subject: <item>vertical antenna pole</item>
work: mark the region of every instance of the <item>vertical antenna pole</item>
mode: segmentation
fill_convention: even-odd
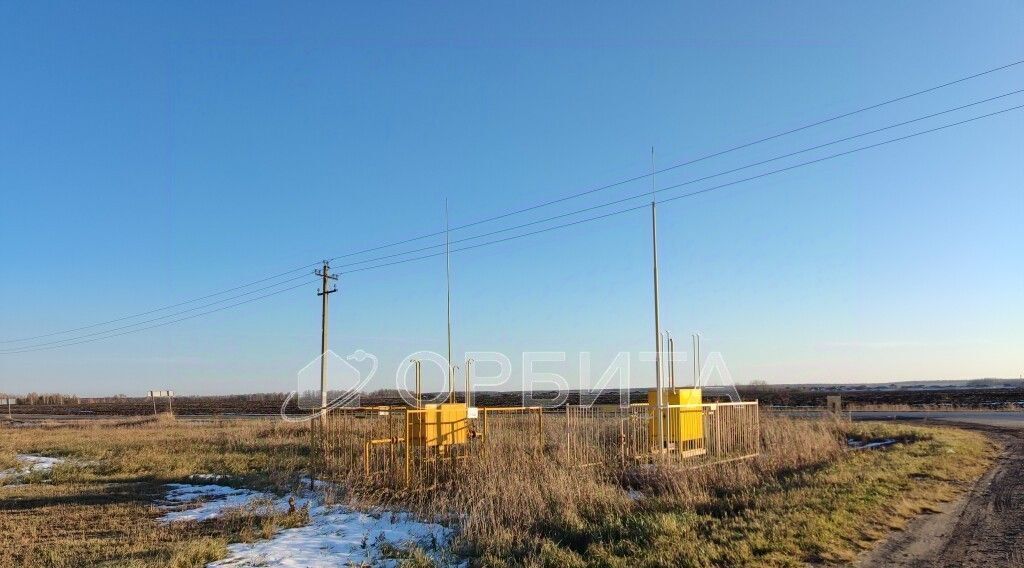
[[[675,373],[676,363],[675,359],[674,340],[670,333],[666,332],[668,339],[669,380],[671,392],[674,392],[676,388]]]
[[[445,198],[445,247],[446,269],[447,316],[447,351],[449,394],[450,401],[454,403],[454,395],[455,391],[454,380],[454,366],[452,362],[452,336],[451,313],[451,277],[450,246],[448,202]]]
[[[664,438],[663,409],[664,405],[662,369],[659,290],[657,239],[656,186],[655,171],[655,154],[653,146],[651,152],[652,183],[651,190],[651,218],[652,240],[653,276],[654,304],[654,335],[656,347],[655,358],[656,406],[655,422],[657,433],[657,448],[660,453],[664,448]]]
[[[413,360],[414,365],[415,383],[415,408],[419,409],[422,408],[422,365],[421,361],[417,359],[418,360]]]
[[[695,388],[700,387],[701,364],[700,359],[700,337],[699,333],[693,333],[692,335],[694,359],[693,364],[693,385]]]
[[[695,388],[699,386],[698,381],[699,383],[698,361],[696,333],[691,334],[692,346],[693,361],[692,368],[693,368],[692,373],[693,377],[692,381]]]
[[[701,347],[701,336],[699,332],[696,332],[696,347],[698,378],[698,387],[703,386],[701,385],[702,373],[702,363],[701,356],[702,358]]]
[[[661,368],[663,389],[668,390],[671,386],[670,359],[669,338],[670,336],[668,330],[661,333],[662,361]],[[666,426],[666,430],[668,430],[668,426]]]
[[[473,359],[467,359],[465,363],[465,402],[468,409],[471,405],[472,381],[472,366],[474,362]]]

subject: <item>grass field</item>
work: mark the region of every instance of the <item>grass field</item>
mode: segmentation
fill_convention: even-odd
[[[476,465],[469,483],[456,490],[407,494],[360,491],[342,497],[352,506],[390,506],[458,524],[459,534],[450,545],[455,553],[480,566],[789,566],[843,562],[909,518],[955,496],[982,473],[994,450],[981,434],[948,428],[800,421],[766,415],[762,428],[763,454],[754,460],[695,470],[658,468],[612,478],[598,471],[569,468],[553,460],[500,454]],[[247,510],[206,522],[161,523],[157,503],[166,492],[165,484],[203,473],[231,475],[233,484],[284,493],[295,486],[308,462],[308,431],[304,426],[265,421],[192,424],[162,419],[0,429],[0,469],[16,464],[15,454],[34,454],[67,458],[47,474],[30,477],[25,485],[0,487],[0,551],[0,566],[201,566],[224,555],[229,542],[258,540],[306,521],[301,513],[259,516]],[[846,451],[846,438],[898,440],[883,450]],[[413,550],[403,562],[416,566],[430,562]]]

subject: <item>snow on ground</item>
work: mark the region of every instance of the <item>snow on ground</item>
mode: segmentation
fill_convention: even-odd
[[[227,558],[209,565],[213,567],[316,568],[354,565],[394,566],[398,561],[384,557],[388,548],[401,549],[413,543],[436,558],[438,549],[445,546],[454,532],[438,524],[417,522],[409,514],[386,512],[375,514],[361,513],[338,506],[323,505],[318,500],[296,499],[295,506],[309,505],[309,524],[302,527],[281,530],[271,539],[249,544],[241,543],[229,545]],[[171,484],[167,498],[176,510],[170,511],[163,517],[163,521],[195,520],[200,521],[214,518],[233,508],[244,508],[258,501],[272,503],[279,511],[287,511],[289,499],[251,490],[214,485]],[[198,508],[179,510],[182,505],[198,502]]]
[[[194,474],[189,476],[189,480],[197,480],[207,482],[214,482],[226,480],[231,478],[231,476],[225,475],[221,475],[209,473],[203,473],[201,474]]]
[[[16,457],[27,468],[29,472],[42,471],[51,471],[55,465],[65,462],[60,458],[42,456],[36,455],[21,454]]]
[[[436,548],[445,546],[452,532],[441,525],[415,521],[408,514],[388,513],[373,515],[351,511],[338,507],[317,506],[310,510],[310,522],[307,526],[283,530],[268,540],[250,544],[230,544],[228,558],[208,565],[212,567],[237,567],[323,568],[339,566],[396,566],[397,560],[384,558],[385,543],[400,549],[409,544],[416,544],[429,554],[437,552]]]
[[[276,497],[266,493],[245,489],[239,489],[218,485],[169,484],[170,490],[165,498],[174,504],[167,508],[173,508],[162,517],[162,521],[169,522],[190,520],[203,521],[221,516],[226,510],[244,508],[258,501],[267,501],[274,504],[275,509],[283,512],[288,510],[288,499]],[[198,505],[185,509],[180,507],[193,504]],[[297,502],[296,507],[300,507],[302,503]]]
[[[0,472],[0,480],[11,478],[19,478],[31,473],[38,472],[48,472],[52,470],[54,466],[64,462],[64,459],[37,455],[23,454],[19,454],[15,457],[20,463],[19,467],[6,470]]]
[[[852,439],[848,439],[847,442],[849,449],[854,450],[876,449],[886,447],[897,443],[896,440],[890,439],[877,441],[865,442]]]

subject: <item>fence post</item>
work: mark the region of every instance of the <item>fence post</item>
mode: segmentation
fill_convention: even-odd
[[[405,450],[405,476],[406,488],[409,488],[411,483],[411,454],[410,450],[411,446],[411,435],[409,415],[409,411],[406,409],[405,421],[406,419]]]
[[[626,465],[626,450],[625,443],[626,439],[625,426],[625,420],[619,420],[620,430],[620,457],[621,467],[624,469]]]
[[[310,421],[310,489],[311,491],[315,489],[315,482],[317,475],[317,458],[319,451],[316,441],[317,439],[315,428],[315,421]]]
[[[573,460],[572,443],[571,444],[573,425],[570,405],[566,404],[566,455],[567,461],[571,464]]]
[[[538,420],[537,452],[539,456],[542,452],[543,446],[543,410],[542,406],[537,408]]]

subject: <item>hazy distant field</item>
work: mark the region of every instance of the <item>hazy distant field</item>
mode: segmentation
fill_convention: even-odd
[[[837,394],[842,396],[844,404],[862,408],[889,406],[908,408],[1024,408],[1024,387],[1000,388],[966,386],[908,387],[894,389],[881,386],[868,389],[849,387],[839,390],[815,386],[742,386],[737,388],[743,400],[759,400],[763,406],[825,406],[826,395]],[[270,394],[174,398],[173,406],[176,415],[278,414],[285,399],[285,394]],[[80,403],[70,402],[63,404],[19,404],[11,408],[13,415],[38,414],[56,414],[140,416],[153,414],[153,402],[146,398],[124,398],[111,401],[94,401],[87,399]],[[523,403],[521,392],[482,392],[475,394],[475,402],[482,406],[517,406]],[[363,398],[363,405],[402,404],[400,397],[369,394]],[[601,394],[597,401],[605,405],[619,402],[618,390]],[[630,402],[646,402],[646,389],[636,389],[630,392]],[[301,415],[302,411],[293,400],[286,409],[288,413]],[[554,399],[554,392],[538,392],[534,395],[540,399]],[[567,404],[578,402],[578,392],[569,392]],[[164,412],[167,407],[167,400],[157,400],[157,411]],[[6,414],[6,408],[0,408],[0,414]]]

